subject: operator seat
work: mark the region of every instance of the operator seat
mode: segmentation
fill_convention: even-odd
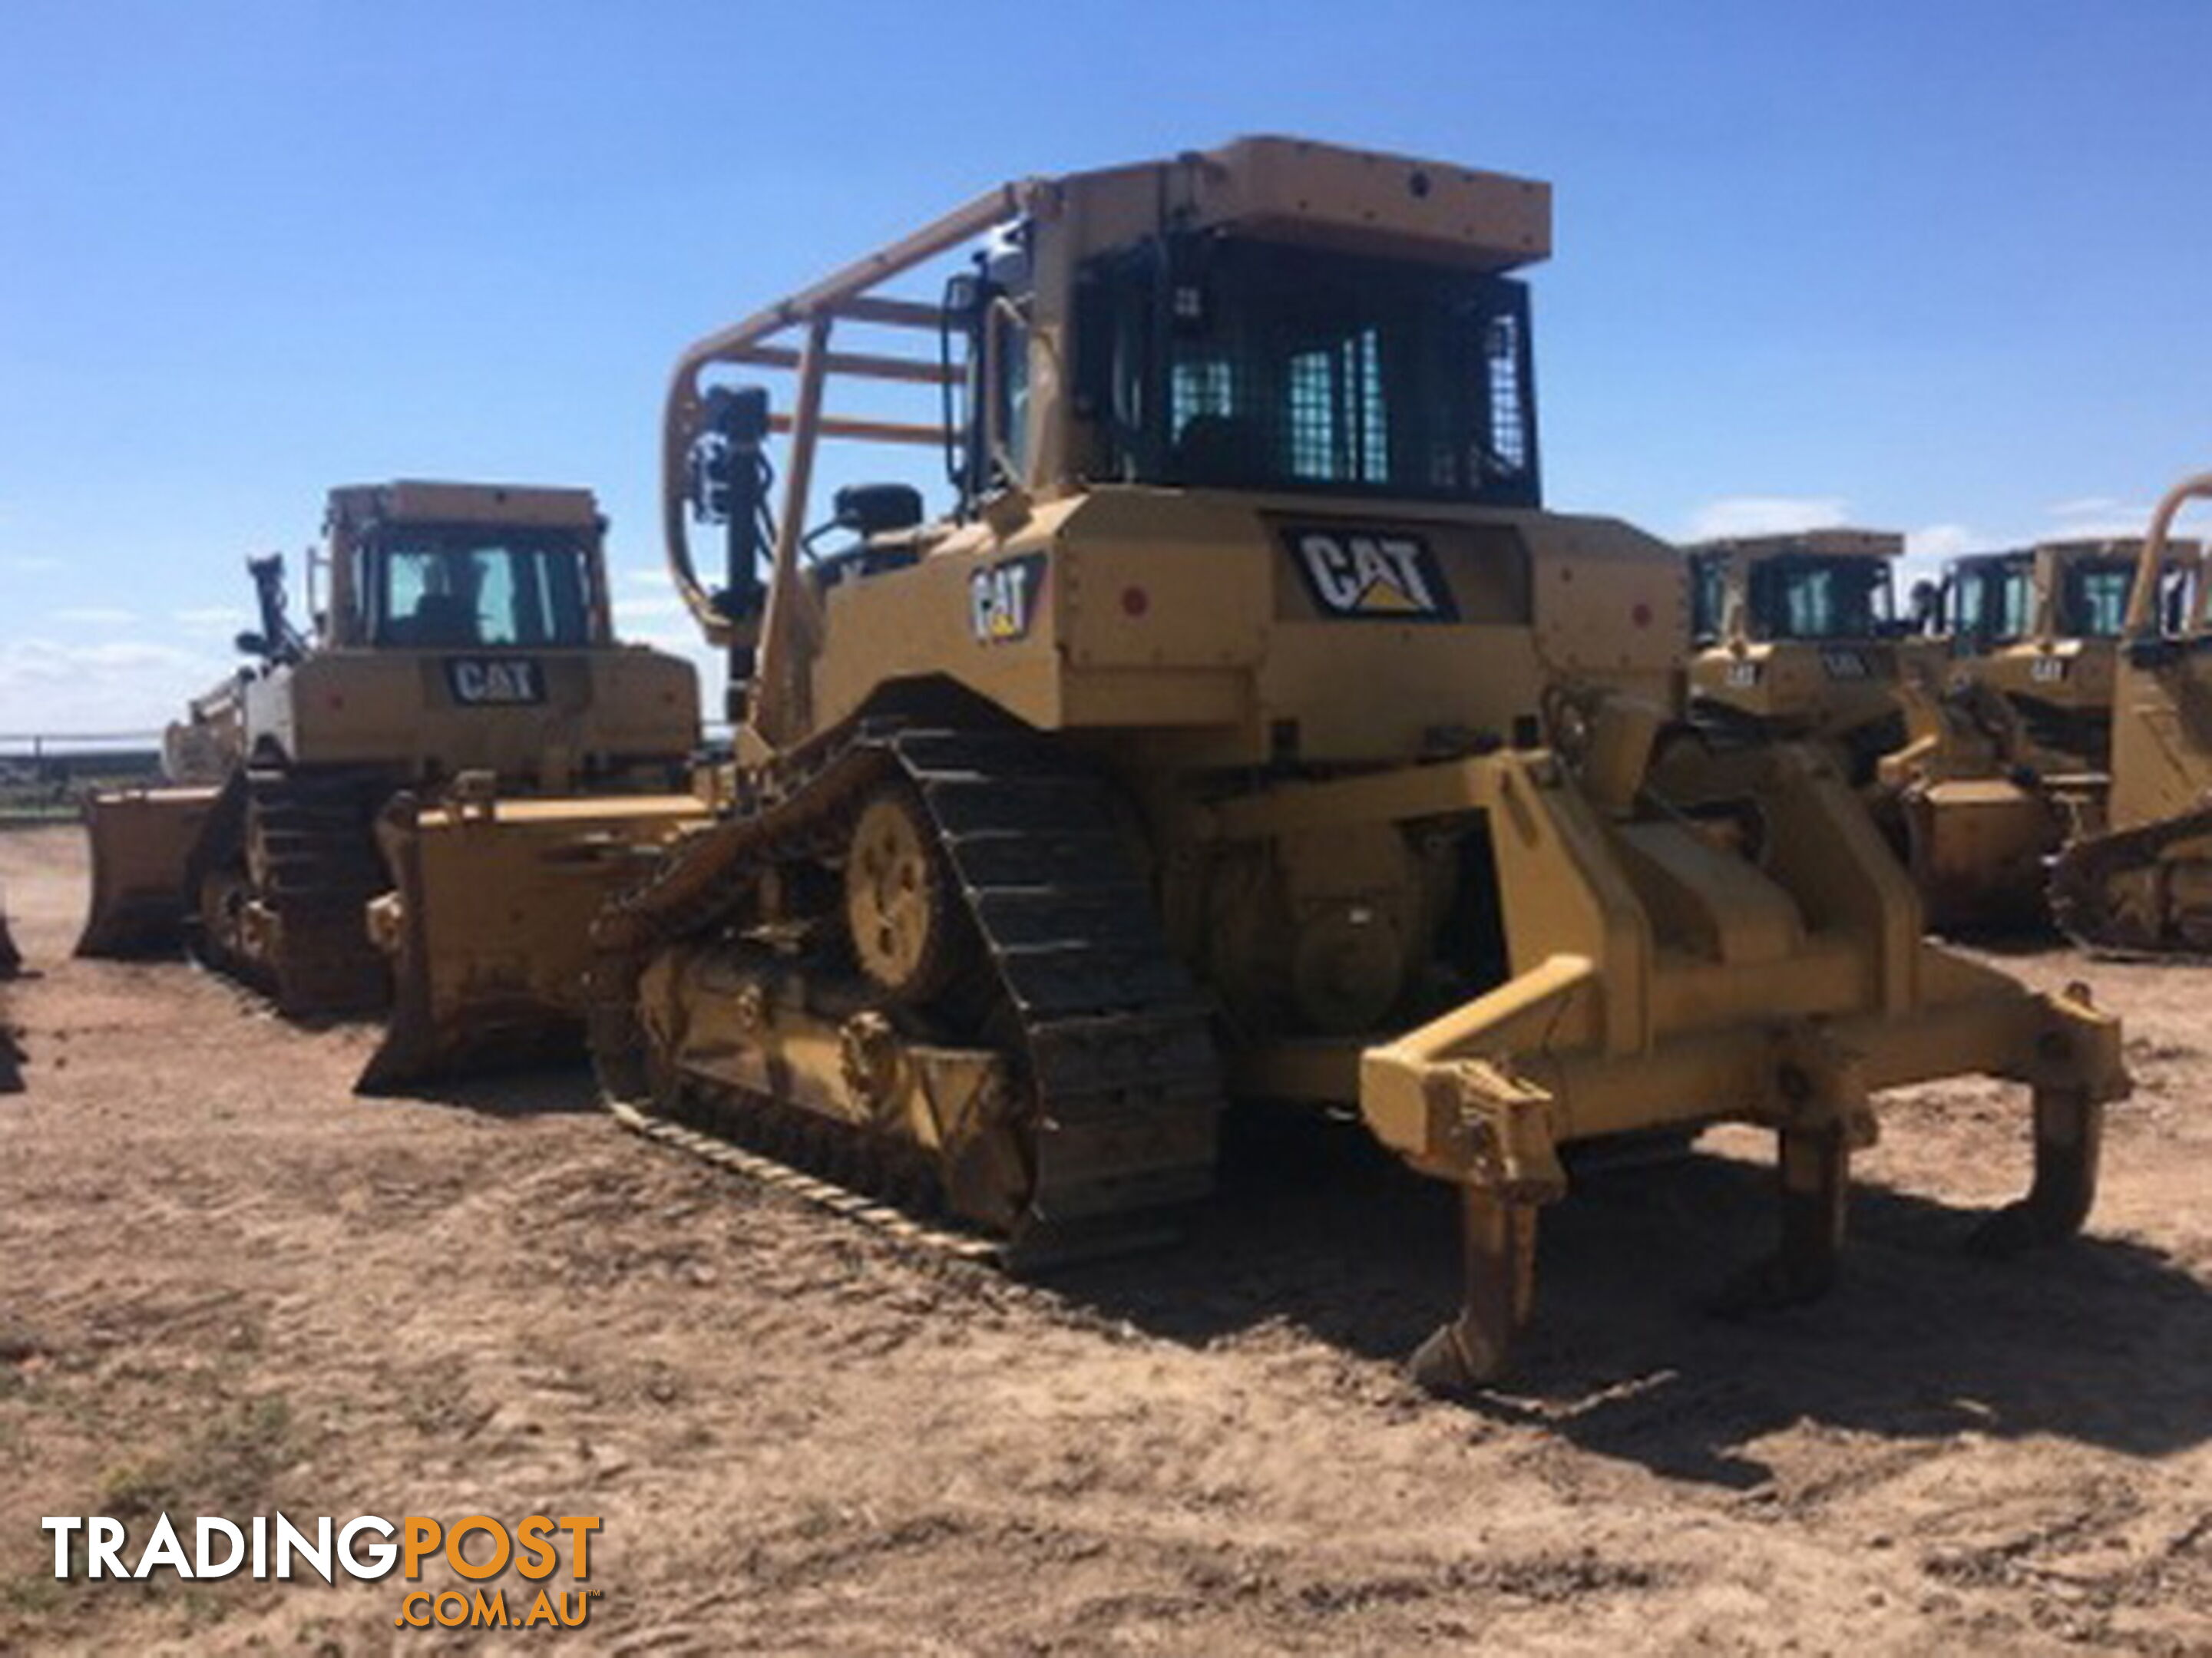
[[[465,599],[455,595],[427,593],[419,599],[406,626],[406,642],[418,647],[443,647],[475,645],[481,642],[476,608]]]
[[[1258,434],[1255,422],[1245,417],[1217,414],[1196,414],[1185,422],[1175,445],[1174,461],[1179,480],[1188,484],[1232,484],[1246,481],[1253,474]]]

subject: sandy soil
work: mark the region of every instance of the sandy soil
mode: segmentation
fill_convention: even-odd
[[[2030,1263],[1994,1266],[1957,1252],[1970,1213],[2025,1181],[2021,1101],[1974,1083],[1896,1099],[1856,1203],[1850,1276],[1821,1307],[1743,1325],[1706,1317],[1700,1298],[1759,1248],[1771,1220],[1755,1136],[1723,1133],[1680,1165],[1593,1180],[1547,1221],[1540,1318],[1515,1386],[1467,1409],[1419,1398],[1395,1364],[1452,1299],[1449,1202],[1335,1130],[1251,1124],[1237,1136],[1227,1193],[1188,1248],[1032,1286],[905,1252],[882,1236],[634,1139],[590,1110],[581,1078],[518,1078],[437,1101],[358,1102],[346,1090],[371,1033],[295,1030],[191,969],[69,961],[84,876],[73,830],[0,834],[0,869],[18,939],[43,976],[12,987],[31,1088],[0,1109],[0,1649],[416,1650],[532,1645],[531,1637],[395,1629],[398,1583],[55,1583],[42,1514],[193,1515],[599,1514],[589,1625],[573,1647],[608,1651],[1943,1651],[2212,1652],[2212,1124],[2204,1109],[2206,970],[2094,968],[2057,950],[2013,958],[2039,981],[2086,975],[2130,1019],[2139,1094],[2114,1114],[2106,1192],[2087,1240]]]

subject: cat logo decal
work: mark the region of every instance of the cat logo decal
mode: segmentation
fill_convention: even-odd
[[[1038,552],[999,562],[980,568],[970,579],[970,621],[974,638],[983,643],[1011,642],[1028,636],[1045,581],[1046,556]]]
[[[444,665],[448,689],[455,702],[466,706],[504,706],[540,704],[546,700],[545,685],[541,665],[534,659],[465,657],[447,659]]]
[[[1422,537],[1401,531],[1366,531],[1294,526],[1281,533],[1316,606],[1327,616],[1352,619],[1404,622],[1453,621],[1459,615],[1449,587],[1433,554]]]

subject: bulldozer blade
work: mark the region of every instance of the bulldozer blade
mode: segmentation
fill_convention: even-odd
[[[221,790],[215,787],[133,788],[95,794],[86,802],[85,820],[90,843],[92,891],[86,924],[75,949],[78,957],[127,957],[161,954],[179,944],[187,913],[187,863]]]
[[[24,1057],[15,1029],[7,1022],[4,1007],[0,1007],[0,1093],[22,1092],[24,1086],[21,1068]],[[22,964],[21,955],[9,931],[4,908],[0,908],[0,982],[20,976]]]
[[[1906,830],[1911,866],[1931,926],[1940,929],[2013,928],[2034,926],[2045,921],[2045,863],[2064,839],[2063,825],[2050,799],[2005,778],[1942,780],[1906,792],[1900,804]]]
[[[369,933],[392,960],[393,995],[382,1041],[356,1083],[356,1092],[380,1095],[462,1074],[581,1055],[585,972],[592,958],[591,925],[608,900],[648,873],[664,846],[708,814],[697,798],[680,795],[458,802],[424,808],[405,795],[392,801],[376,827],[394,890],[368,906]]]

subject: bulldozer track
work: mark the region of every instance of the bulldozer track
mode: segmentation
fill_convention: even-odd
[[[792,1194],[844,1218],[870,1226],[901,1242],[939,1254],[996,1265],[1001,1264],[1001,1248],[995,1240],[927,1222],[889,1204],[725,1138],[645,1110],[630,1102],[610,1100],[606,1108],[619,1126],[639,1136],[702,1162]]]
[[[226,841],[195,861],[195,881],[227,865],[244,869],[247,890],[276,914],[283,943],[280,960],[264,964],[249,958],[200,929],[198,952],[210,967],[272,999],[289,1017],[368,1011],[385,1000],[383,963],[366,934],[363,907],[388,884],[370,834],[368,794],[375,780],[356,772],[306,773],[256,765],[244,774],[242,807],[222,832]]]
[[[2168,943],[2172,918],[2162,914],[2151,936],[2111,907],[2108,885],[2113,879],[2151,867],[2170,845],[2212,834],[2212,806],[2182,815],[2081,839],[2067,847],[2053,863],[2049,890],[2051,913],[2058,926],[2078,944],[2110,958],[2212,963],[2212,940],[2185,940],[2179,948]]]
[[[1019,733],[931,729],[872,723],[845,729],[774,769],[735,813],[672,855],[649,883],[614,906],[602,938],[608,949],[592,975],[592,1045],[607,1095],[625,1113],[665,1124],[685,1105],[645,1084],[637,981],[655,948],[725,931],[769,869],[836,855],[859,805],[884,782],[902,782],[922,803],[991,974],[992,1010],[1030,1097],[1021,1119],[1030,1181],[1012,1236],[988,1246],[1001,1265],[1031,1267],[1150,1246],[1169,1236],[1175,1211],[1209,1193],[1221,1077],[1206,1006],[1158,929],[1147,889],[1116,829],[1115,802],[1104,780],[1059,750]],[[731,1090],[704,1100],[690,1083],[673,1091],[705,1113],[716,1137],[755,1138],[747,1158],[788,1169],[787,1151],[839,1178],[804,1171],[797,1178],[844,1189],[857,1215],[884,1206],[878,1187],[896,1171],[884,1141],[817,1114]],[[667,1142],[690,1148],[698,1127]]]

